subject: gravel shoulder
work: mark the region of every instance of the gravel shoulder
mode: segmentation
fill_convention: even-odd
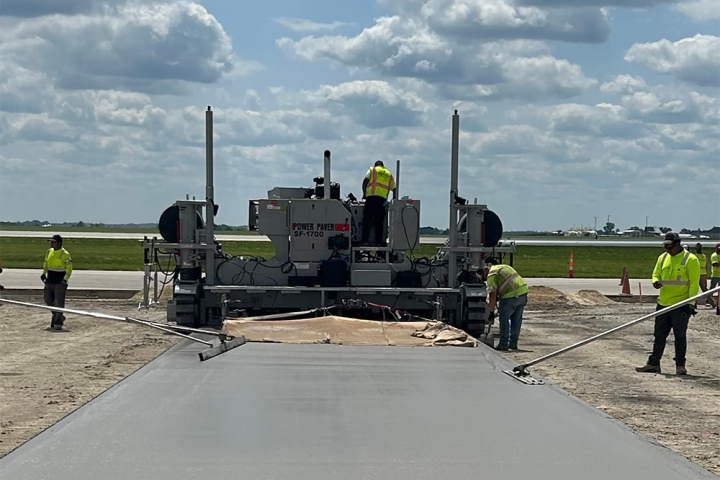
[[[0,422],[0,458],[4,455],[100,394],[156,357],[178,342],[177,337],[133,324],[69,315],[65,323],[66,331],[54,332],[46,330],[50,323],[50,312],[4,303],[0,308]],[[163,322],[165,317],[164,309],[158,308],[145,312],[137,310],[137,302],[109,300],[88,300],[68,299],[68,308],[98,312],[121,316],[126,315]],[[42,304],[41,298],[21,297],[16,300]]]

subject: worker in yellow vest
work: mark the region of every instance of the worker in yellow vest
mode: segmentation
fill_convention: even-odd
[[[703,252],[703,248],[701,243],[697,243],[695,247],[695,255],[698,259],[700,266],[700,288],[703,292],[707,291],[707,256]],[[705,302],[709,303],[715,309],[714,299],[711,295],[705,298]]]
[[[389,170],[385,169],[384,165],[382,161],[376,161],[373,167],[369,168],[362,184],[364,204],[361,244],[368,244],[370,236],[370,230],[374,228],[375,232],[375,240],[374,245],[379,246],[385,246],[384,231],[385,216],[387,205],[387,200],[390,192],[393,191],[393,198],[396,193],[396,185],[394,177]]]
[[[700,267],[699,262],[696,256],[682,248],[679,235],[674,232],[667,232],[663,244],[666,252],[659,256],[652,274],[653,287],[660,290],[656,310],[661,310],[699,294]],[[645,366],[635,368],[637,372],[661,373],[660,361],[663,355],[668,335],[672,329],[675,340],[675,359],[677,375],[687,375],[686,362],[687,339],[686,335],[690,317],[696,313],[694,302],[678,308],[655,318],[653,350]]]
[[[524,280],[511,266],[500,264],[495,258],[489,258],[485,260],[486,265],[483,271],[483,279],[489,288],[488,299],[490,312],[494,312],[496,304],[499,300],[499,308],[500,339],[496,350],[518,350],[518,343],[524,309],[528,300],[528,288]]]
[[[711,255],[711,262],[712,266],[711,277],[711,283],[710,288],[712,289],[720,285],[720,242],[716,246],[716,252]]]
[[[60,235],[55,235],[49,239],[50,245],[50,249],[46,252],[41,279],[45,285],[44,288],[44,298],[46,305],[60,308],[64,308],[68,282],[73,270],[72,260],[68,251],[62,247],[63,240]],[[61,312],[53,312],[50,329],[53,330],[62,330],[63,325],[65,318]]]

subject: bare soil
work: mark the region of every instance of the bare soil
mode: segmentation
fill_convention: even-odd
[[[65,324],[66,330],[60,332],[48,331],[51,315],[48,311],[7,304],[0,305],[0,414],[0,458],[4,455],[92,399],[165,351],[177,342],[177,338],[149,328],[115,321],[68,315]],[[67,302],[68,308],[146,319],[163,322],[165,318],[164,308],[157,306],[147,312],[137,311],[138,302],[110,300],[81,300],[69,298]],[[12,299],[34,303],[43,303],[41,298],[16,297]]]
[[[551,381],[581,399],[720,476],[720,316],[715,316],[715,309],[701,306],[697,315],[691,319],[688,333],[687,376],[675,376],[673,335],[669,337],[662,363],[663,374],[636,373],[634,367],[645,364],[653,343],[653,321],[649,320],[568,353],[539,364],[530,370]],[[649,313],[655,309],[655,304],[625,304],[599,299],[600,305],[591,305],[594,294],[569,295],[543,288],[526,307],[518,352],[505,352],[507,357],[519,363],[526,362]],[[533,298],[533,288],[529,298]]]

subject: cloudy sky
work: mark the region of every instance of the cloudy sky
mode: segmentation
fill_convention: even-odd
[[[333,151],[334,179],[342,183],[342,192],[359,194],[362,177],[371,161],[402,161],[402,193],[422,200],[422,224],[446,227],[452,109],[461,111],[461,195],[488,205],[502,217],[506,230],[567,228],[612,219],[620,228],[649,224],[708,228],[720,222],[720,0],[389,0],[341,2],[333,0],[267,0],[259,2],[144,0],[2,0],[0,11],[0,219],[102,222],[155,222],[165,207],[187,194],[204,197],[204,109],[211,104],[215,110],[216,192],[220,223],[246,224],[248,199],[261,198],[274,186],[311,186],[313,177],[322,174],[322,151]]]

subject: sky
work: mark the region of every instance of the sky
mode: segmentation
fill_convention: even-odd
[[[235,2],[216,0],[2,0],[0,7],[0,221],[44,220],[58,222],[151,223],[178,198],[205,196],[204,110],[211,104],[214,114],[216,222],[234,225],[247,224],[248,200],[262,198],[275,186],[308,187],[323,173],[323,151],[332,150],[333,180],[341,183],[341,193],[360,196],[362,177],[376,159],[392,167],[401,160],[401,194],[421,200],[421,224],[447,228],[452,111],[460,113],[460,195],[486,205],[500,216],[506,230],[544,230],[603,225],[608,218],[620,228],[649,225],[704,229],[720,224],[720,0],[389,0],[340,2],[333,0]]]

